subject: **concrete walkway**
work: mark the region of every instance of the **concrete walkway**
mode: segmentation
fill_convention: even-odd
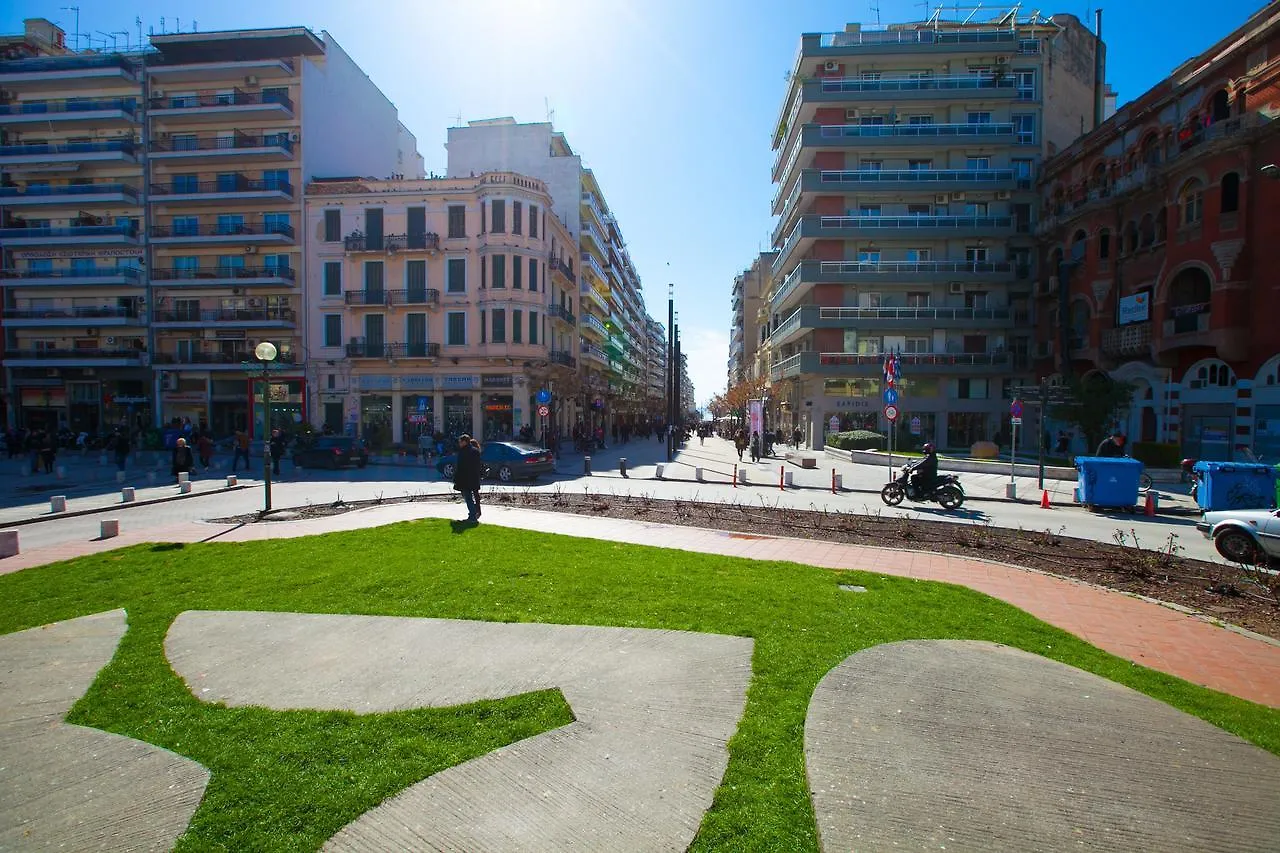
[[[488,505],[484,522],[528,530],[755,559],[791,561],[809,565],[870,571],[964,585],[1007,602],[1120,657],[1197,684],[1273,707],[1280,707],[1280,643],[1224,627],[1158,604],[1098,587],[1003,564],[937,554],[866,547],[803,539],[736,534],[723,531],[613,519],[604,519]],[[432,517],[459,518],[465,513],[460,505],[422,502],[374,507],[321,519],[236,526],[188,522],[123,533],[116,539],[68,541],[0,560],[0,574],[143,542],[255,541],[365,528],[407,520]]]

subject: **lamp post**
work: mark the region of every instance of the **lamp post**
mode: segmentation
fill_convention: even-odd
[[[668,283],[668,319],[666,349],[667,353],[666,362],[667,371],[666,378],[667,409],[666,416],[667,440],[667,463],[673,460],[674,444],[673,432],[675,404],[672,398],[674,362],[674,283]]]
[[[272,507],[271,498],[271,485],[272,463],[270,441],[269,378],[270,368],[279,354],[277,348],[272,342],[264,341],[255,346],[254,355],[261,365],[262,375],[263,436],[264,446],[263,450],[264,470],[264,513],[270,512]]]

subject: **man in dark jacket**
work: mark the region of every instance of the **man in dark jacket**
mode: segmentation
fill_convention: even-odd
[[[272,475],[281,475],[280,462],[284,456],[286,448],[286,438],[280,429],[273,429],[269,441],[269,450],[271,455],[272,467]]]
[[[1118,431],[1102,441],[1097,448],[1095,457],[1114,458],[1122,457],[1124,454],[1123,446],[1124,442],[1124,438]]]
[[[478,524],[481,513],[479,489],[481,484],[481,459],[478,444],[466,433],[458,438],[457,456],[454,468],[454,489],[460,492],[468,509],[468,517],[465,521]]]
[[[191,474],[195,465],[193,453],[185,438],[178,438],[172,454],[171,475],[180,482],[180,474],[184,473]]]

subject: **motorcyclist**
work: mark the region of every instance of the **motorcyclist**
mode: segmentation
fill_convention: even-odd
[[[937,480],[938,464],[935,447],[932,443],[926,443],[922,448],[924,456],[912,466],[910,483],[916,496],[927,496],[931,494]]]

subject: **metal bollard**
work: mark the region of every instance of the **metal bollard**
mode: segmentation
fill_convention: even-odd
[[[785,466],[780,466],[779,471],[779,486],[780,490],[785,490],[785,475],[784,477]]]
[[[737,465],[734,466],[733,483],[733,488],[737,489],[738,481],[738,477],[739,469]]]
[[[591,456],[583,456],[583,475],[591,475]]]
[[[116,538],[119,534],[119,521],[115,519],[108,519],[100,521],[100,539]]]
[[[1006,498],[1010,500],[1017,500],[1017,486],[1016,482],[1011,482],[1006,484],[1005,488]]]
[[[620,473],[623,478],[628,478],[627,467],[628,461],[626,457],[621,457],[619,461],[620,469]]]
[[[664,474],[665,466],[662,464],[657,464],[656,469],[655,478],[660,480],[664,478]]]
[[[53,513],[58,513],[65,512],[67,507],[67,500],[65,496],[50,496],[50,511]]]
[[[234,475],[228,475],[226,479],[226,487],[233,487],[238,484],[238,480],[237,476],[233,474]]]
[[[20,553],[19,544],[19,535],[17,530],[4,530],[0,532],[0,558],[4,558],[18,555]]]
[[[190,480],[185,480],[179,483],[179,489],[181,494],[187,494],[191,493],[192,489],[192,484]]]
[[[126,487],[122,489],[122,502],[133,502],[136,498],[135,488],[131,487]]]
[[[842,474],[833,474],[833,494],[843,490]]]

